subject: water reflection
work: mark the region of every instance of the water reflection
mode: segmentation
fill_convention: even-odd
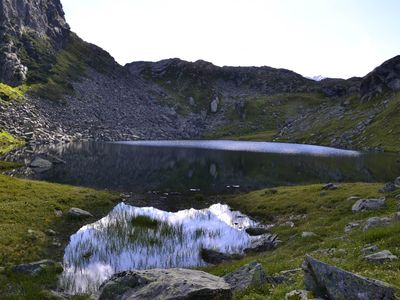
[[[200,189],[201,193],[214,192],[227,192],[227,186],[237,185],[244,191],[267,187],[335,181],[339,182],[344,181],[351,182],[358,181],[369,182],[394,180],[400,172],[399,155],[383,153],[351,155],[355,153],[328,148],[303,145],[270,145],[266,148],[265,143],[251,143],[252,149],[257,152],[257,146],[266,151],[283,151],[283,153],[271,153],[231,151],[232,144],[225,141],[218,141],[218,147],[226,146],[224,150],[189,148],[181,147],[182,142],[177,142],[175,147],[170,146],[173,142],[163,146],[156,144],[147,145],[144,141],[140,144],[80,143],[50,147],[42,150],[65,160],[66,164],[54,165],[52,169],[44,173],[37,174],[35,178],[55,182],[128,192],[138,193],[157,190],[186,192],[192,189]],[[240,142],[235,142],[235,147],[242,149],[248,147]],[[311,152],[299,154],[303,150],[308,148]],[[317,150],[319,154],[322,148],[324,155],[316,155]],[[196,146],[201,146],[203,142],[199,141]],[[211,147],[206,142],[203,147]],[[297,154],[287,154],[291,151]]]
[[[240,253],[249,246],[251,237],[243,230],[256,224],[254,222],[239,212],[231,211],[227,205],[215,204],[207,209],[199,210],[192,209],[184,210],[173,213],[151,208],[138,208],[121,203],[112,210],[108,216],[92,224],[85,226],[72,236],[69,244],[65,250],[64,263],[64,272],[60,280],[61,288],[72,294],[96,291],[100,284],[117,272],[134,269],[185,267],[201,266],[206,264],[200,257],[200,251],[202,247],[230,253]]]

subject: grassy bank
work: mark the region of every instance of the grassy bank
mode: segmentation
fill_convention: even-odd
[[[40,290],[54,288],[56,281],[55,270],[33,277],[18,276],[7,271],[8,267],[17,264],[50,258],[60,261],[63,254],[63,250],[69,239],[69,236],[83,225],[83,221],[78,221],[68,218],[67,213],[71,207],[78,207],[89,211],[95,216],[85,222],[92,222],[100,218],[109,211],[118,199],[116,195],[105,192],[83,188],[18,179],[0,175],[0,266],[7,270],[0,274],[0,299],[45,299],[46,297]],[[56,236],[49,236],[46,232],[50,229],[56,232]],[[62,211],[62,216],[58,217],[55,211]],[[56,240],[61,245],[53,245]]]
[[[385,216],[392,215],[396,210],[396,200],[393,194],[388,195],[387,207],[381,210],[356,214],[352,213],[351,208],[355,201],[346,200],[351,196],[370,197],[382,197],[377,191],[383,184],[352,183],[341,185],[338,190],[328,191],[321,191],[321,185],[315,185],[292,187],[284,187],[271,190],[262,190],[225,199],[231,206],[267,224],[283,224],[272,229],[272,232],[277,233],[283,242],[276,250],[247,257],[241,260],[212,267],[206,268],[207,271],[217,275],[223,275],[249,262],[256,260],[261,262],[266,272],[270,275],[278,274],[280,271],[299,268],[308,253],[323,261],[367,277],[378,279],[399,287],[400,271],[400,261],[379,265],[368,263],[362,259],[361,250],[365,245],[370,243],[376,245],[382,250],[389,250],[394,254],[400,257],[400,221],[389,226],[372,228],[365,232],[360,229],[356,229],[349,234],[344,234],[344,226],[350,222],[364,220],[373,216]],[[299,272],[290,283],[274,286],[269,284],[248,290],[236,295],[236,299],[283,299],[286,293],[292,290],[304,288],[302,272]],[[294,221],[295,227],[291,228],[283,225],[292,216],[306,215],[305,219]],[[331,254],[326,254],[316,251],[329,248],[344,249]],[[318,236],[307,238],[301,238],[301,232],[313,232]]]

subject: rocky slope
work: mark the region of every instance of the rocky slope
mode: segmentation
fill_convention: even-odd
[[[70,31],[59,0],[18,1],[14,0],[0,0],[0,36],[0,81],[8,85],[0,85],[0,129],[8,131],[33,143],[68,141],[79,139],[114,140],[138,139],[219,138],[224,137],[246,139],[286,141],[330,145],[337,147],[379,149],[398,151],[400,144],[393,142],[400,134],[395,118],[399,100],[395,93],[400,89],[399,57],[393,58],[363,78],[310,80],[292,71],[267,67],[219,67],[204,61],[189,62],[178,59],[169,59],[158,62],[134,62],[123,67],[116,63],[110,55],[98,47],[87,43]],[[4,97],[3,88],[11,89],[10,85],[15,87],[17,93],[25,93],[25,101],[10,101],[9,97]],[[382,135],[382,128],[390,126],[389,130]]]

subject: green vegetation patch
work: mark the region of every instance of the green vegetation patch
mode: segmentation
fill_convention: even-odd
[[[6,102],[22,100],[24,97],[24,95],[27,90],[27,86],[22,86],[14,88],[3,83],[0,83],[0,101],[4,101]]]
[[[346,200],[353,195],[365,198],[384,196],[377,191],[383,184],[351,183],[340,185],[339,189],[331,191],[321,191],[322,185],[314,185],[276,188],[276,192],[272,193],[268,189],[226,198],[226,202],[233,207],[267,224],[273,223],[279,224],[270,231],[279,235],[283,243],[274,251],[250,255],[241,260],[212,267],[205,268],[205,270],[217,275],[224,275],[251,261],[259,261],[269,275],[277,275],[281,271],[299,268],[304,260],[305,254],[310,254],[319,259],[330,264],[358,274],[364,276],[384,281],[399,288],[400,268],[400,261],[395,261],[382,264],[375,264],[369,263],[362,259],[361,249],[367,244],[371,243],[377,246],[382,250],[388,250],[400,257],[400,222],[394,222],[389,226],[372,228],[365,232],[360,229],[355,229],[348,234],[343,233],[345,225],[351,222],[362,222],[373,216],[392,216],[396,210],[397,201],[394,197],[396,193],[388,194],[386,207],[380,210],[359,213],[355,214],[350,210],[356,200]],[[251,288],[235,296],[236,299],[283,299],[286,293],[295,289],[304,289],[303,274],[300,270],[289,282],[275,286],[268,284],[258,287]],[[283,225],[290,217],[295,217],[293,228]],[[308,238],[301,238],[301,232],[314,232],[316,236]],[[319,250],[335,248],[336,252],[329,254]]]
[[[50,258],[58,261],[62,260],[64,246],[68,243],[70,235],[75,232],[83,225],[84,221],[71,219],[66,215],[71,207],[78,207],[90,211],[95,217],[85,221],[89,223],[100,218],[109,212],[118,199],[117,195],[85,188],[81,188],[64,185],[18,179],[6,176],[0,174],[0,266],[7,267],[17,264],[35,261]],[[12,274],[11,272],[6,271],[0,274],[0,292],[4,299],[47,299],[42,294],[43,288],[55,288],[57,278],[52,271],[32,277]],[[45,234],[49,228],[57,232],[56,237],[63,246],[53,246],[54,237]],[[62,212],[61,216],[56,215]]]

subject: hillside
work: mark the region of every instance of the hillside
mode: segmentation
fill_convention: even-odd
[[[108,140],[156,139],[221,138],[253,140],[283,141],[328,145],[335,147],[399,151],[396,115],[399,99],[395,93],[400,89],[399,57],[395,57],[373,71],[364,78],[310,80],[292,71],[267,67],[219,67],[205,61],[188,62],[176,58],[155,62],[134,62],[122,67],[105,51],[94,45],[86,43],[69,29],[59,0],[40,0],[34,4],[30,1],[0,0],[1,25],[0,64],[1,129],[33,143],[61,142],[83,139]]]

